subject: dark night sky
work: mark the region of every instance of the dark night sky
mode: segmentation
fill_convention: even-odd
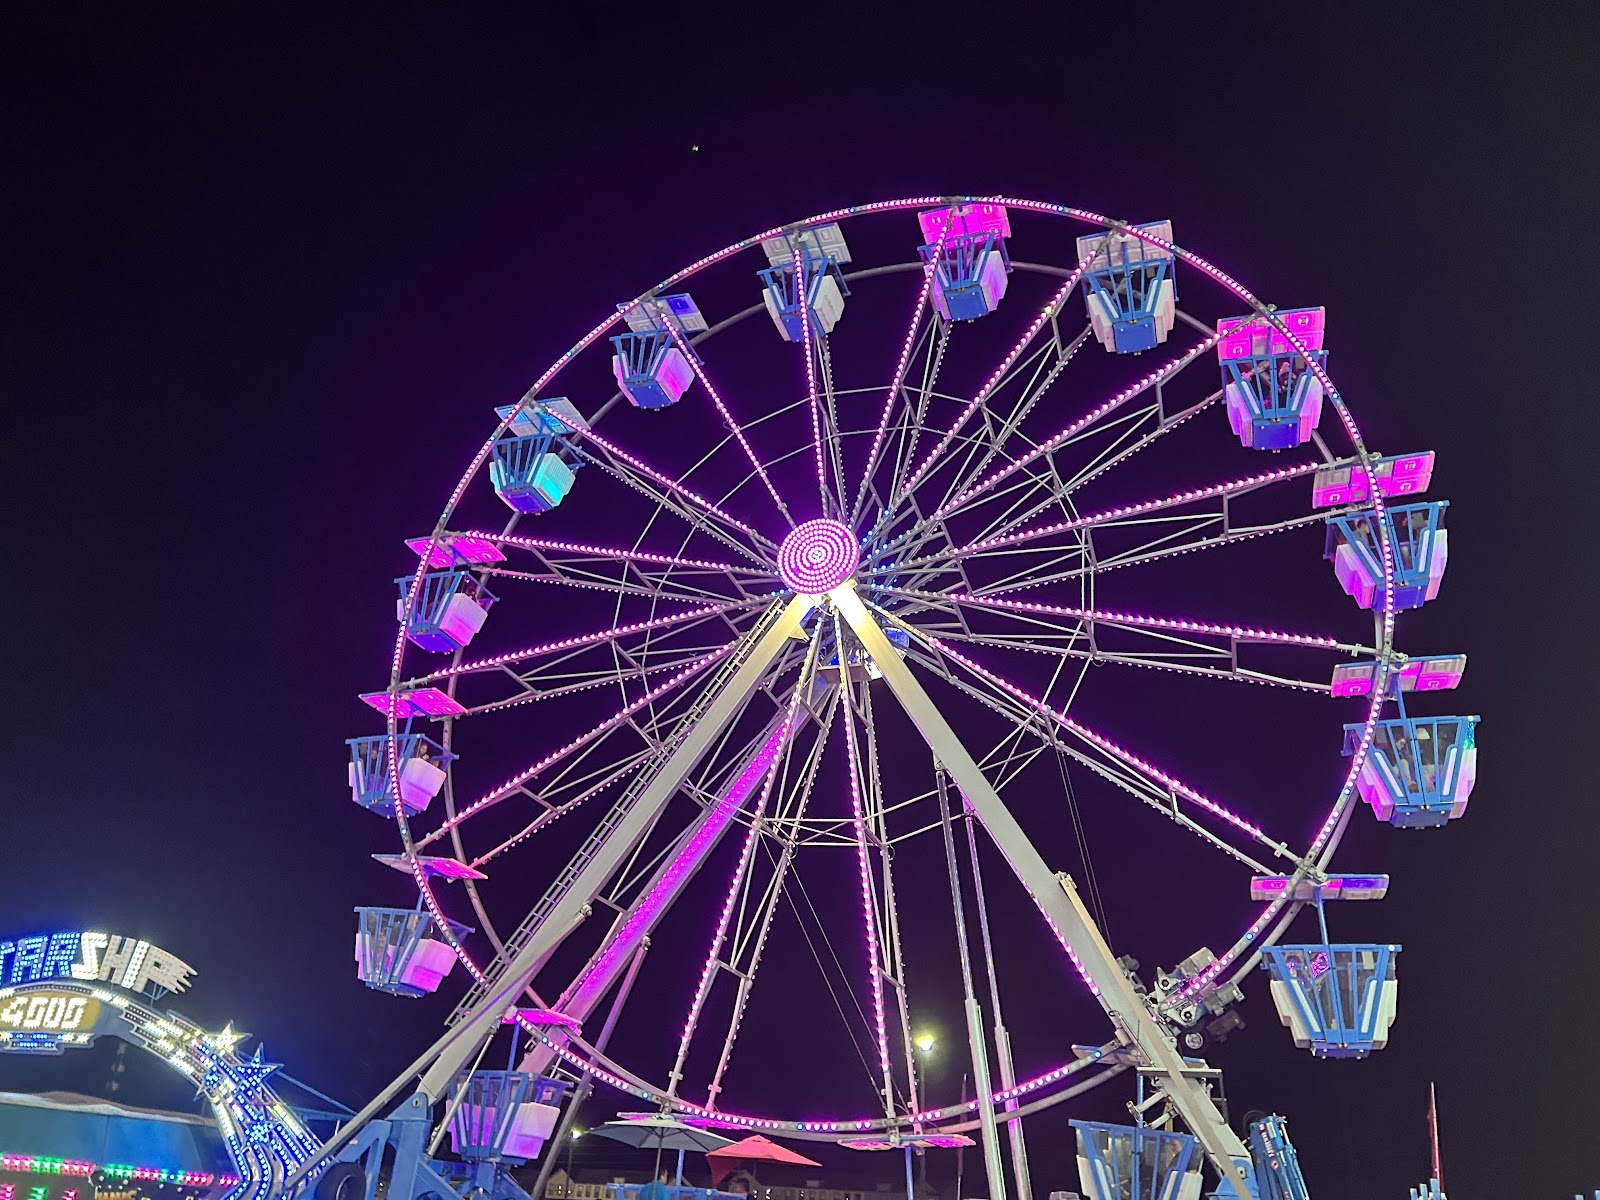
[[[1012,192],[1138,219],[1171,216],[1181,241],[1233,269],[1271,301],[1326,304],[1338,330],[1336,373],[1376,445],[1438,450],[1457,553],[1427,627],[1431,646],[1472,655],[1460,707],[1484,714],[1482,776],[1467,820],[1385,845],[1398,886],[1367,926],[1408,948],[1393,1044],[1364,1064],[1322,1064],[1292,1050],[1255,984],[1246,1046],[1226,1048],[1236,1105],[1286,1111],[1318,1197],[1395,1198],[1424,1176],[1426,1082],[1438,1080],[1453,1196],[1560,1196],[1600,1185],[1581,1085],[1600,1067],[1594,1024],[1591,754],[1594,584],[1583,558],[1594,522],[1586,346],[1599,154],[1592,9],[1527,5],[1489,20],[1364,12],[1296,23],[1244,6],[1171,17],[1140,9],[1047,21],[1027,11],[907,9],[899,18],[600,6],[543,21],[405,2],[302,19],[274,10],[14,5],[5,20],[1,387],[8,510],[18,537],[3,595],[16,672],[0,852],[3,931],[101,925],[146,936],[187,957],[202,974],[185,1012],[254,1031],[299,1076],[355,1101],[431,1040],[448,1003],[395,1001],[360,988],[349,969],[350,908],[375,894],[373,819],[341,799],[339,744],[363,719],[353,694],[383,685],[390,578],[407,567],[398,539],[428,528],[496,403],[507,403],[615,301],[735,237],[832,206],[907,194]],[[1039,1191],[1074,1184],[1048,1149]],[[1,1061],[0,1084],[50,1086]]]

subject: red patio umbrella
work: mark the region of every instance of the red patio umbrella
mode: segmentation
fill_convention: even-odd
[[[761,1135],[752,1135],[730,1145],[708,1152],[706,1156],[712,1172],[713,1187],[718,1187],[738,1167],[756,1162],[773,1162],[797,1165],[820,1166],[817,1162],[788,1149]]]

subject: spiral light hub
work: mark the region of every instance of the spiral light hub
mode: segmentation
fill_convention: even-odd
[[[812,595],[824,594],[848,580],[860,565],[860,549],[848,525],[832,519],[817,519],[800,524],[783,541],[778,554],[778,571],[783,582],[797,593]]]

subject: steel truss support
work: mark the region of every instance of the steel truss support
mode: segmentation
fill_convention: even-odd
[[[590,902],[651,827],[697,763],[759,685],[768,668],[790,638],[796,636],[812,602],[795,596],[767,629],[698,722],[669,757],[595,856],[587,863],[541,927],[506,966],[499,979],[517,981],[516,995],[521,993],[545,959],[587,912]],[[494,1029],[505,1003],[484,999],[460,1024],[474,1029],[436,1059],[421,1081],[420,1089],[431,1097],[440,1096],[470,1055]]]
[[[817,641],[815,637],[787,711],[774,718],[749,754],[735,761],[727,790],[679,837],[673,853],[664,858],[631,906],[618,914],[606,938],[555,1003],[556,1011],[583,1023],[645,944],[662,918],[728,830],[735,816],[755,796],[760,796],[756,813],[764,802],[782,758],[795,738],[797,718],[804,698],[814,687],[813,669]],[[533,1074],[543,1074],[556,1055],[553,1049],[536,1041],[529,1048],[518,1069]]]
[[[571,1099],[563,1110],[556,1129],[549,1142],[550,1152],[545,1154],[531,1195],[542,1199],[545,1195],[549,1179],[558,1158],[558,1148],[567,1144],[579,1109],[592,1091],[594,1076],[584,1072]],[[604,1052],[648,950],[648,943],[644,943],[633,953],[625,976],[614,998],[606,1019],[589,1057],[590,1067]]]
[[[285,1192],[357,1135],[420,1070],[424,1073],[414,1095],[401,1107],[407,1113],[418,1107],[426,1113],[497,1028],[502,1014],[522,994],[548,956],[588,915],[591,901],[653,825],[692,770],[759,685],[789,639],[800,637],[801,622],[814,605],[813,598],[796,596],[787,601],[771,623],[764,623],[759,637],[697,723],[670,754],[611,835],[582,868],[540,926],[495,978],[488,994],[360,1112],[355,1115],[285,1183]]]
[[[1252,1174],[1248,1150],[1220,1114],[1207,1091],[1192,1079],[1172,1039],[1147,1010],[1104,939],[1068,876],[1052,872],[944,717],[856,595],[853,583],[846,583],[828,596],[854,631],[925,740],[966,797],[976,815],[1066,947],[1131,1051],[1161,1076],[1163,1088],[1225,1182],[1239,1198],[1250,1196]]]
[[[617,982],[638,950],[645,946],[658,923],[728,830],[736,813],[756,794],[760,793],[774,762],[793,732],[785,729],[788,719],[779,715],[751,753],[736,763],[729,789],[720,801],[709,806],[678,839],[673,852],[664,858],[631,906],[618,913],[604,941],[554,1004],[556,1010],[582,1023]],[[543,1074],[556,1056],[552,1048],[536,1041],[529,1047],[518,1069],[533,1074]]]

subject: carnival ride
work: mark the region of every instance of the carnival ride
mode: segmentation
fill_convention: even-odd
[[[118,1038],[153,1055],[190,1082],[209,1107],[234,1171],[231,1175],[176,1171],[153,1165],[73,1162],[12,1153],[5,1156],[5,1169],[74,1176],[106,1187],[142,1182],[208,1189],[231,1200],[261,1200],[280,1191],[289,1175],[313,1154],[320,1140],[308,1129],[308,1111],[286,1103],[274,1088],[275,1075],[318,1100],[336,1104],[297,1080],[279,1074],[281,1065],[267,1060],[259,1042],[251,1056],[240,1051],[248,1036],[229,1025],[212,1032],[169,1007],[168,996],[187,987],[189,966],[144,940],[88,931],[64,931],[0,941],[0,1054],[54,1055],[90,1046],[100,1037]],[[314,1115],[325,1119],[339,1115],[319,1110]]]
[[[1397,618],[1437,596],[1449,554],[1444,502],[1425,500],[1433,453],[1375,454],[1330,377],[1322,308],[1276,309],[1175,240],[1169,221],[1130,226],[1076,208],[1011,198],[919,197],[836,210],[741,240],[675,273],[588,332],[497,418],[399,581],[389,686],[362,697],[387,724],[349,742],[351,798],[392,825],[397,845],[377,857],[416,885],[418,904],[358,909],[355,966],[368,987],[414,998],[462,974],[467,990],[438,1040],[287,1182],[372,1200],[387,1149],[389,1197],[519,1194],[506,1170],[561,1134],[569,1089],[597,1081],[682,1120],[876,1148],[981,1142],[992,1198],[1032,1195],[1022,1118],[1127,1073],[1139,1082],[1133,1125],[1076,1122],[1082,1184],[1093,1199],[1195,1197],[1208,1160],[1221,1197],[1303,1197],[1306,1191],[1280,1117],[1236,1133],[1218,1108],[1219,1072],[1197,1055],[1232,1029],[1242,982],[1259,964],[1294,1043],[1321,1057],[1362,1057],[1384,1046],[1396,1010],[1398,945],[1332,940],[1326,903],[1382,898],[1388,877],[1334,873],[1334,856],[1361,801],[1394,827],[1440,826],[1462,815],[1475,780],[1475,717],[1414,715],[1423,693],[1457,687],[1465,657],[1402,653]],[[799,886],[799,862],[829,856],[847,868],[863,931],[855,979],[871,1042],[867,1110],[847,1118],[743,1113],[724,1097],[782,900]],[[1182,834],[1203,857],[1195,881],[1232,880],[1213,902],[1190,896],[1170,920],[1198,949],[1148,985],[1111,948],[1077,881],[1059,872],[1069,769],[1127,803],[1123,846]],[[918,1075],[907,919],[896,862],[926,846],[947,884],[976,1099],[930,1104]],[[1013,1048],[1001,1001],[991,909],[1031,905],[1111,1027],[1037,1069],[1048,1047]],[[727,872],[697,982],[683,997],[681,1036],[659,1071],[614,1061],[606,1051],[652,937],[689,936],[664,920],[708,862]],[[1200,720],[1231,744],[1235,776],[1203,791],[1159,761]],[[1304,607],[1305,536],[1321,526],[1333,578],[1318,581],[1317,633],[1268,627],[1283,606]],[[1312,768],[1280,796],[1262,795],[1251,752],[1266,737]],[[1247,895],[1261,906],[1214,954],[1199,924]],[[1143,726],[1113,738],[1095,719],[1132,691]],[[500,1070],[481,1068],[491,1037],[508,1021],[527,1039]],[[1216,689],[1206,712],[1156,691],[1171,678]],[[911,727],[925,744],[918,769],[890,747]],[[1305,906],[1319,917],[1313,941],[1283,941]],[[1178,302],[1179,283],[1214,309],[1204,320]],[[1365,709],[1349,724],[1326,711],[1330,703]],[[1188,1131],[1149,1120],[1158,1103]],[[435,1156],[448,1130],[460,1163]]]

